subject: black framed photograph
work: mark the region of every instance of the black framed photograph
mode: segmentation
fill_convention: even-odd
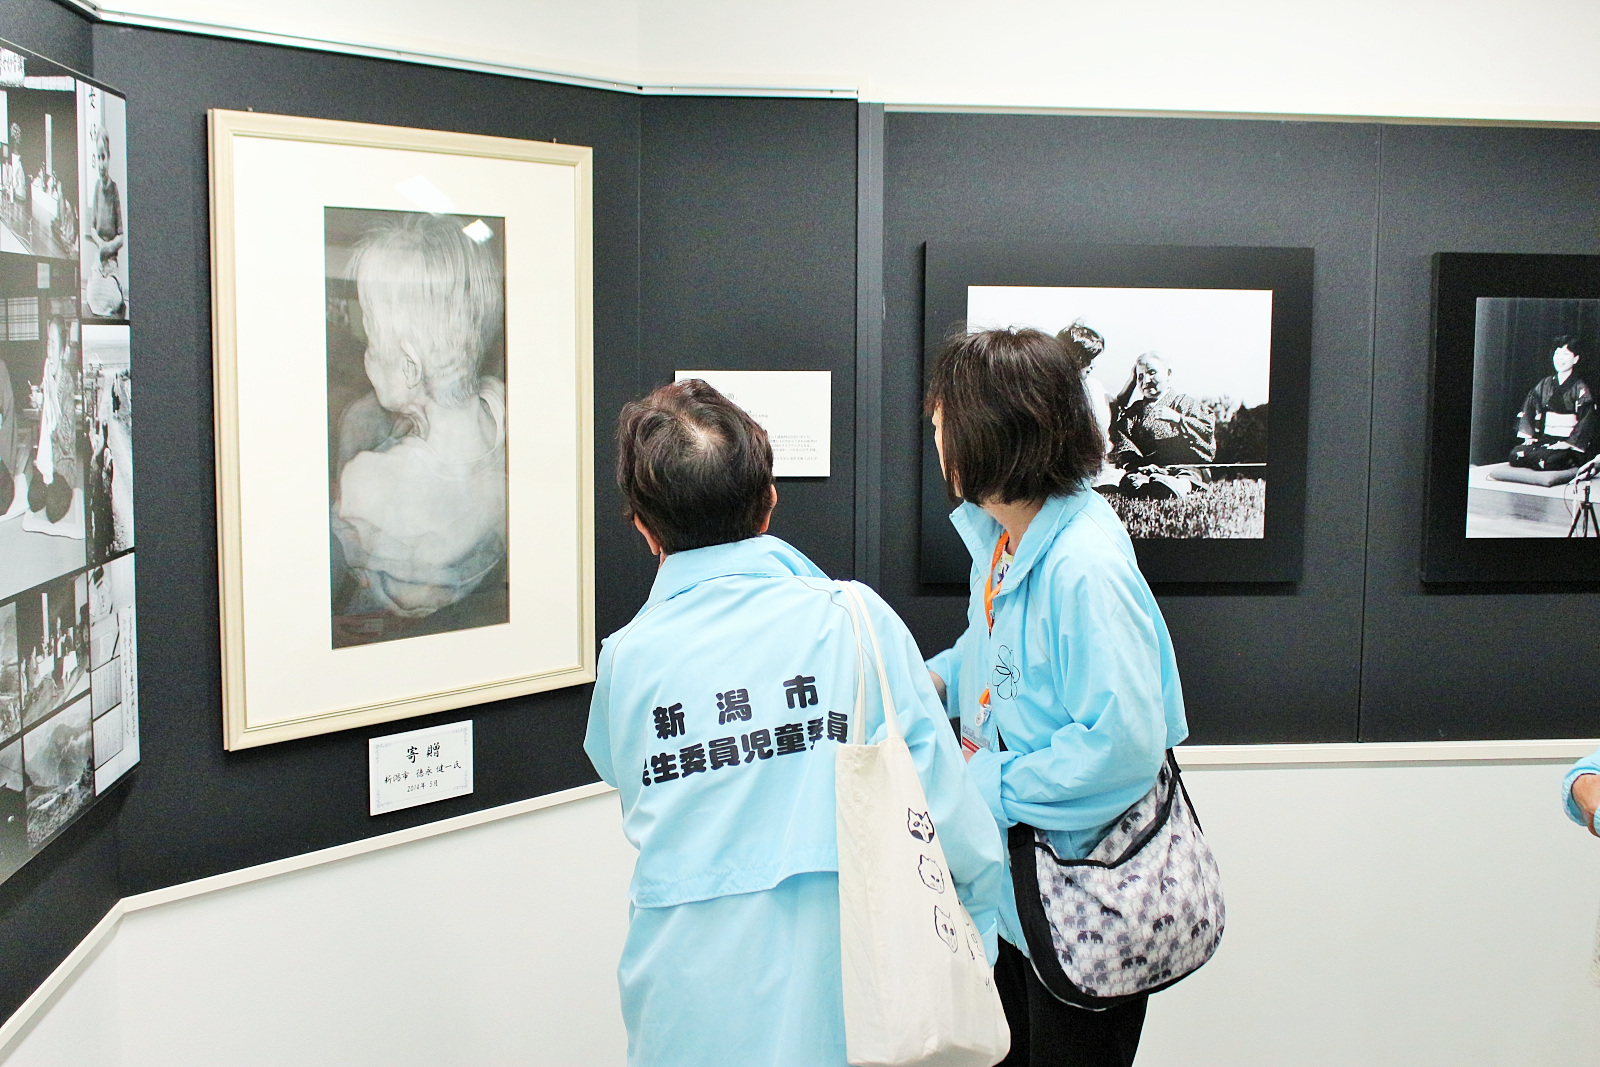
[[[1600,580],[1600,523],[1596,517],[1596,476],[1600,471],[1600,410],[1596,404],[1600,365],[1600,256],[1442,253],[1434,255],[1431,385],[1423,578],[1427,582],[1552,582]]]
[[[959,331],[1031,327],[1061,338],[1083,368],[1084,380],[1107,451],[1093,487],[1114,508],[1133,538],[1141,568],[1151,583],[1295,582],[1301,574],[1314,258],[1310,248],[982,244],[927,245],[925,252],[925,373],[944,338]],[[966,583],[972,561],[947,518],[951,509],[930,426],[923,427],[920,579],[929,584]]]

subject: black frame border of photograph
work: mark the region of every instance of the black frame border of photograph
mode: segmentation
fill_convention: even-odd
[[[943,337],[966,321],[969,286],[1020,286],[1272,290],[1272,303],[1268,469],[1264,536],[1257,538],[1136,539],[1134,543],[1142,571],[1150,583],[1292,583],[1301,579],[1308,433],[1314,266],[1313,249],[1288,247],[974,243],[929,243],[924,246],[924,382]],[[950,505],[938,464],[931,427],[924,418],[922,439],[919,576],[923,584],[967,584],[971,558],[949,521]]]
[[[1424,583],[1589,582],[1600,580],[1600,538],[1489,536],[1468,537],[1469,471],[1472,445],[1478,299],[1600,300],[1600,256],[1576,255],[1484,253],[1435,253],[1433,257],[1433,290],[1427,452],[1428,459],[1421,578]]]

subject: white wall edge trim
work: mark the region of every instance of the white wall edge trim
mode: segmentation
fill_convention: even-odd
[[[461,830],[615,791],[613,787],[602,781],[566,790],[380,835],[123,898],[122,904],[126,912],[133,912],[282,875]]]
[[[1354,765],[1407,765],[1497,763],[1562,763],[1575,761],[1600,747],[1600,739],[1566,739],[1521,741],[1472,741],[1385,743],[1366,742],[1314,744],[1181,746],[1174,750],[1183,768],[1213,769],[1303,765],[1347,766]]]
[[[0,1064],[8,1058],[33,1025],[68,987],[76,974],[93,961],[110,941],[124,917],[130,913],[287,874],[440,835],[479,826],[615,791],[613,786],[598,782],[470,813],[295,856],[119,899],[100,921],[0,1028]]]
[[[425,52],[376,43],[256,29],[246,26],[122,12],[77,0],[65,1],[100,22],[239,40],[250,42],[373,58],[642,95],[672,95],[856,99],[859,93],[854,87],[717,84],[707,85],[675,85],[557,70],[473,58],[467,55]]]
[[[0,1027],[0,1064],[7,1060],[33,1026],[64,991],[78,972],[92,962],[109,943],[125,914],[124,901],[119,900],[74,949]]]
[[[1559,120],[1511,117],[1485,118],[1481,117],[1360,114],[1178,110],[938,104],[884,103],[885,112],[894,113],[933,113],[1105,117],[1210,119],[1290,122],[1316,122],[1407,125],[1494,126],[1584,129],[1600,129],[1600,120]]]

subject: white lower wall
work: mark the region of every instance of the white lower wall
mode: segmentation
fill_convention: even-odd
[[[84,970],[6,1062],[7,1067],[390,1067],[396,1064],[477,1067],[542,1064],[622,1065],[626,1051],[614,972],[627,922],[627,887],[635,853],[621,836],[617,797],[606,794],[127,914],[109,949]],[[73,1038],[78,1030],[104,1028],[110,1015],[119,1040],[105,1051]]]
[[[1205,970],[1152,1000],[1140,1067],[1291,1065],[1298,1067],[1475,1067],[1594,1063],[1600,1054],[1600,991],[1586,980],[1600,902],[1600,842],[1561,815],[1558,790],[1567,765],[1394,766],[1190,771],[1184,776],[1223,873],[1230,916],[1222,947]]]
[[[1593,1062],[1600,1045],[1600,992],[1585,977],[1600,903],[1600,843],[1561,817],[1557,792],[1564,767],[1548,764],[1193,769],[1186,777],[1223,871],[1231,912],[1223,948],[1203,972],[1152,1000],[1140,1067],[1331,1065],[1343,1067],[1466,1067]],[[6,1062],[8,1067],[247,1067],[291,1063],[305,1067],[563,1065],[620,1067],[626,1055],[613,972],[627,920],[626,887],[634,854],[621,837],[616,796],[604,795],[129,914],[111,944],[81,972]]]

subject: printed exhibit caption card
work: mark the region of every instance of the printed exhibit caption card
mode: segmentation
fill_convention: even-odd
[[[674,381],[697,378],[707,382],[748,413],[768,433],[773,452],[774,477],[830,477],[831,371],[773,371],[677,370]]]
[[[471,720],[369,739],[369,780],[370,814],[374,816],[423,804],[467,795],[473,791],[473,723]]]

